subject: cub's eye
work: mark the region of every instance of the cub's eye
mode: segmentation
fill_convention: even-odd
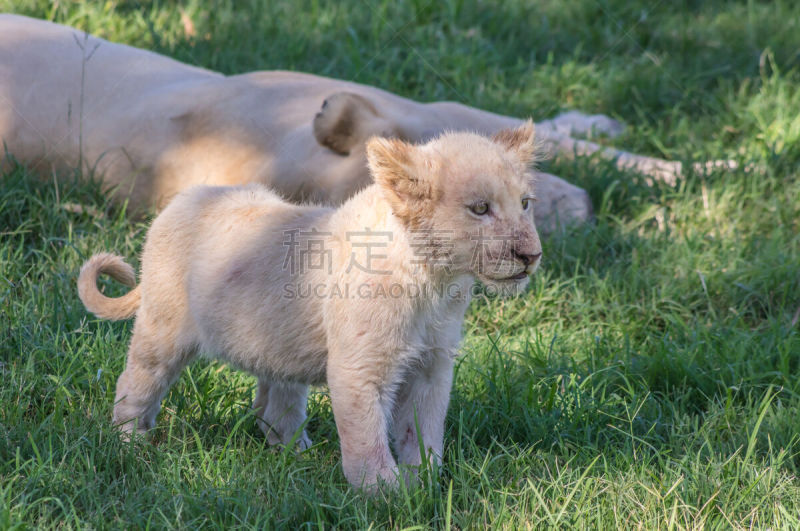
[[[479,201],[469,206],[469,209],[475,214],[481,216],[487,214],[489,210],[489,204],[485,201]]]
[[[523,211],[527,211],[529,209],[531,202],[532,204],[533,199],[528,197],[524,197],[521,202]]]

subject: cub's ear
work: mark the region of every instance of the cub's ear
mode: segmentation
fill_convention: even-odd
[[[373,137],[367,142],[366,149],[368,165],[374,180],[381,188],[395,215],[408,225],[416,225],[420,214],[424,210],[423,205],[429,199],[433,198],[434,190],[430,181],[421,170],[425,164],[421,164],[418,148],[399,139]]]
[[[523,164],[527,166],[534,162],[536,158],[535,127],[533,120],[529,119],[520,126],[514,129],[505,129],[498,132],[492,136],[492,140],[506,148],[510,152],[516,155]]]

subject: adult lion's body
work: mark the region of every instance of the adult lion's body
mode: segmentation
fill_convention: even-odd
[[[229,77],[146,51],[92,37],[68,27],[15,15],[0,15],[0,137],[11,155],[43,174],[80,168],[92,170],[117,197],[129,199],[132,208],[162,207],[175,193],[197,184],[237,184],[256,182],[266,184],[291,200],[313,200],[337,205],[370,182],[366,166],[364,144],[371,135],[393,136],[412,141],[424,140],[444,130],[469,130],[488,134],[523,121],[448,102],[421,104],[372,87],[301,73],[277,71],[257,72]],[[588,219],[592,210],[586,192],[553,175],[539,174],[537,221],[546,228],[557,215],[563,221]],[[538,123],[539,138],[565,153],[596,151],[597,145],[575,140],[557,130],[563,125],[585,128],[592,124],[614,128],[611,120],[572,113],[568,119]],[[621,164],[655,172],[674,171],[672,163],[605,150],[605,155],[618,156]]]

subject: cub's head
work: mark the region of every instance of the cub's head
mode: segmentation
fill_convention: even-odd
[[[528,170],[535,157],[534,124],[528,121],[518,128],[501,131],[488,138],[474,133],[447,133],[423,145],[412,145],[396,139],[374,138],[367,143],[367,155],[370,169],[375,180],[381,188],[395,215],[407,228],[418,255],[431,265],[453,273],[472,273],[490,287],[521,290],[540,263],[541,247],[533,216],[534,190],[532,173]]]

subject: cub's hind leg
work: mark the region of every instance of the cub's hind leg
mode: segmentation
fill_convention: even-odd
[[[258,386],[253,406],[256,412],[259,426],[265,434],[270,445],[283,444],[288,444],[305,422],[306,416],[308,385],[271,379],[263,377],[258,380]],[[309,448],[312,443],[304,429],[298,436],[296,441],[299,448],[303,450]]]
[[[196,349],[180,343],[176,333],[169,333],[148,320],[140,313],[135,324],[127,358],[126,367],[117,382],[113,421],[114,425],[126,433],[144,433],[153,427],[163,398],[182,370],[195,355]]]

